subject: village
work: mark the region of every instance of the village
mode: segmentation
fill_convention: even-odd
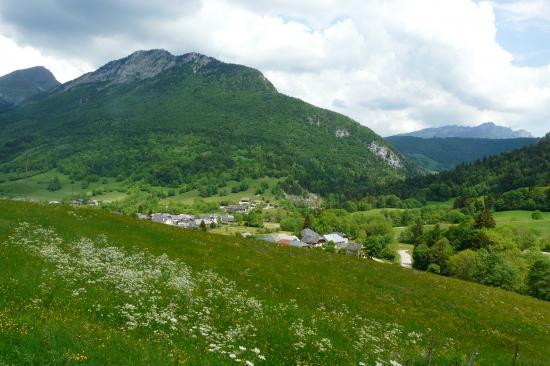
[[[141,213],[138,214],[138,218],[145,220],[150,220],[154,222],[188,229],[209,228],[214,228],[220,225],[236,225],[235,214],[246,214],[260,207],[264,210],[277,208],[277,205],[269,204],[265,205],[263,201],[243,197],[239,203],[220,207],[223,213],[208,213],[196,215],[185,214],[153,213],[149,215]],[[305,228],[300,232],[300,237],[284,232],[273,233],[256,236],[249,232],[243,232],[239,234],[245,238],[251,238],[279,245],[303,248],[311,248],[327,250],[339,253],[360,257],[365,257],[362,244],[350,242],[347,234],[339,232],[334,232],[323,234],[319,234],[309,228]]]

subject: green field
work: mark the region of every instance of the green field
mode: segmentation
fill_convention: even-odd
[[[75,209],[64,206],[43,206],[0,200],[0,364],[15,365],[35,364],[138,365],[217,365],[221,364],[266,365],[300,364],[315,365],[350,365],[398,362],[402,364],[425,365],[430,342],[434,341],[434,365],[465,365],[470,355],[477,350],[475,365],[512,365],[517,340],[521,346],[517,365],[546,365],[550,355],[548,347],[550,303],[493,288],[361,259],[318,251],[275,246],[268,243],[184,230],[91,209]]]
[[[45,173],[34,175],[24,179],[12,180],[14,181],[6,180],[0,184],[0,197],[13,198],[23,198],[34,201],[60,201],[76,197],[85,197],[97,199],[104,201],[113,201],[120,200],[126,197],[125,193],[126,189],[125,185],[116,181],[112,178],[103,178],[96,182],[90,182],[86,188],[82,188],[82,181],[71,183],[69,177],[53,170]],[[49,183],[56,175],[61,183],[61,189],[52,192],[47,189]],[[102,190],[106,193],[94,195],[93,192]]]
[[[241,198],[246,197],[254,199],[260,199],[272,202],[276,200],[270,189],[277,185],[279,179],[264,177],[266,178],[253,179],[255,180],[250,179],[246,181],[250,186],[247,190],[235,193],[231,193],[231,189],[235,186],[239,185],[239,182],[230,182],[224,187],[219,190],[227,192],[227,194],[218,195],[219,194],[203,198],[207,202],[219,202],[223,201],[234,202],[239,202]],[[171,203],[192,204],[195,199],[200,198],[199,191],[197,190],[194,190],[170,197],[163,200],[159,203],[166,205]],[[256,195],[256,191],[262,182],[267,183],[270,187],[262,195]]]
[[[541,235],[550,235],[550,212],[542,212],[542,220],[533,220],[532,217],[533,211],[515,210],[517,211],[508,211],[496,212],[493,216],[498,226],[507,225],[522,228],[531,229]]]

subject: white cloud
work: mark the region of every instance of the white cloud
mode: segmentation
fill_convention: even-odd
[[[507,2],[460,0],[351,0],[347,1],[319,0],[292,1],[288,0],[202,0],[180,9],[172,3],[157,14],[148,15],[152,10],[143,11],[128,29],[118,26],[107,32],[87,26],[86,46],[80,48],[52,37],[44,44],[34,40],[33,47],[55,55],[57,62],[63,54],[70,57],[69,64],[76,65],[74,60],[83,60],[81,69],[86,69],[88,62],[97,66],[113,58],[121,57],[139,48],[165,48],[174,53],[197,51],[231,62],[246,64],[260,69],[281,91],[309,102],[347,114],[383,135],[443,124],[475,124],[490,120],[516,128],[525,128],[541,136],[550,129],[550,65],[536,68],[513,66],[514,56],[496,42],[497,29],[494,8],[505,9],[510,14],[522,14],[523,19],[545,11],[547,2],[534,0]],[[10,27],[14,40],[31,43],[33,33],[12,22]],[[45,26],[67,28],[64,19],[55,18],[42,20]],[[79,19],[78,8],[71,8],[67,19]],[[79,67],[67,68],[56,66],[61,69],[76,71]]]
[[[68,81],[92,69],[92,66],[83,61],[78,60],[62,59],[45,55],[38,49],[28,46],[20,46],[11,39],[0,34],[0,48],[2,56],[0,59],[0,76],[16,70],[36,66],[45,66],[61,81]]]
[[[508,21],[517,22],[526,22],[535,19],[550,22],[550,2],[546,0],[522,0],[520,1],[504,1],[506,2],[493,1],[492,4],[496,9],[502,10],[505,14]]]

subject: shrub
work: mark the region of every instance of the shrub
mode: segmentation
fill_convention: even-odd
[[[62,186],[60,180],[58,176],[55,176],[49,183],[47,187],[47,190],[51,192],[60,190]]]
[[[449,258],[447,267],[449,274],[455,277],[466,280],[473,280],[476,269],[476,265],[477,255],[475,251],[467,249],[454,255]]]
[[[531,216],[533,220],[541,220],[543,218],[542,214],[540,210],[537,210],[533,212]]]
[[[427,269],[428,272],[432,273],[439,274],[441,273],[441,269],[439,265],[434,263],[430,263]]]

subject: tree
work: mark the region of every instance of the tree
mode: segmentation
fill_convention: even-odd
[[[51,192],[60,190],[62,186],[61,183],[61,182],[58,176],[54,176],[47,186],[47,190]]]
[[[474,277],[477,282],[490,286],[499,287],[509,290],[519,290],[519,271],[517,267],[496,253],[490,253],[483,249],[478,252],[478,259],[476,265],[476,269]]]
[[[417,218],[415,223],[413,227],[412,228],[413,239],[414,243],[418,243],[418,242],[420,238],[423,234],[423,223],[421,219],[419,218]]]
[[[496,226],[496,222],[492,216],[491,211],[487,209],[483,209],[476,217],[474,224],[474,227],[478,229],[485,228],[493,228]]]
[[[216,224],[214,221],[212,221],[209,226],[210,226],[211,229],[215,229],[217,225]]]
[[[204,220],[201,220],[201,222],[199,226],[200,230],[204,231],[205,232],[207,231],[207,227]]]
[[[444,274],[447,273],[447,263],[449,259],[454,253],[454,251],[447,238],[444,237],[436,242],[430,249],[430,262],[438,265],[440,269],[440,272]]]
[[[304,221],[303,227],[304,229],[308,228],[312,228],[313,226],[313,224],[311,216],[308,214],[306,214]]]
[[[441,229],[439,223],[435,225],[435,226],[431,231],[426,234],[425,235],[427,243],[427,245],[431,247],[433,245],[441,238],[442,232],[441,234]]]
[[[417,269],[424,270],[428,269],[430,253],[430,249],[427,245],[423,244],[419,244],[414,248],[413,253],[413,267]]]
[[[546,258],[541,258],[534,262],[533,265],[529,271],[527,279],[527,282],[529,293],[533,296],[543,300],[550,301],[550,261]]]
[[[263,220],[262,209],[255,209],[250,212],[246,217],[245,222],[245,226],[254,227],[262,227],[263,225]]]
[[[467,249],[449,257],[447,265],[447,269],[449,274],[455,277],[466,280],[473,280],[476,269],[476,264],[477,254],[474,250]]]
[[[383,259],[394,260],[395,258],[395,252],[390,247],[392,239],[391,237],[384,235],[371,235],[366,239],[364,243],[364,247],[366,254],[370,257],[385,258]]]

